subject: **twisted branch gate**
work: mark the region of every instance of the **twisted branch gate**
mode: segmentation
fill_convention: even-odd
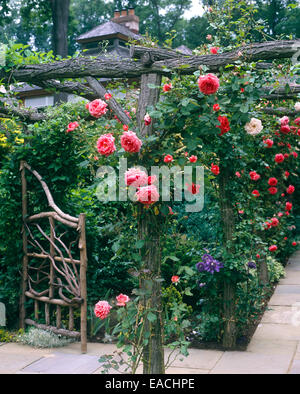
[[[49,330],[55,333],[75,338],[81,337],[81,350],[83,354],[87,351],[87,299],[86,278],[87,260],[85,226],[85,214],[80,214],[78,218],[66,214],[57,207],[47,185],[39,174],[34,170],[25,161],[21,161],[22,201],[22,208],[23,226],[22,230],[23,246],[23,262],[20,304],[20,327],[24,328],[26,324]],[[51,211],[37,213],[28,217],[28,195],[26,175],[26,170],[30,171],[40,183],[46,195]],[[34,320],[26,318],[25,302],[27,297],[34,300]],[[68,328],[62,328],[62,307],[68,308]],[[76,310],[80,310],[80,332],[74,330],[74,314]],[[44,304],[44,310],[45,324],[39,324],[40,304]],[[56,316],[55,326],[50,324]]]

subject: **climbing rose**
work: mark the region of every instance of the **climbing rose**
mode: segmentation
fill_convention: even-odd
[[[299,126],[300,124],[300,117],[298,118],[296,118],[294,122],[295,122],[295,124]],[[299,129],[298,132],[299,134]]]
[[[278,219],[274,217],[274,218],[271,219],[271,224],[274,228],[275,227],[279,225],[279,220]]]
[[[105,100],[107,100],[107,101],[111,99],[112,98],[112,94],[108,93],[107,92],[104,96]]]
[[[193,163],[197,162],[197,156],[193,155],[189,158],[189,160],[192,164]]]
[[[268,139],[267,139],[263,141],[267,146],[269,148],[271,148],[272,147],[274,142],[272,141],[274,140]]]
[[[220,109],[220,108],[219,104],[214,104],[213,107],[214,112],[215,111],[219,111]]]
[[[279,190],[275,187],[270,187],[268,190],[270,194],[275,195],[278,191]]]
[[[271,186],[276,186],[278,182],[278,180],[276,178],[272,177],[270,179],[269,177],[268,184]]]
[[[263,128],[261,120],[254,118],[252,118],[250,122],[245,125],[245,129],[248,135],[254,135],[252,136],[259,134],[262,130]]]
[[[148,176],[148,185],[150,185],[156,182],[157,181],[157,177],[154,175],[152,176]]]
[[[169,154],[164,157],[164,161],[165,163],[169,163],[173,161],[174,160],[172,155]]]
[[[107,301],[100,301],[95,305],[94,312],[95,316],[101,319],[102,320],[106,318],[109,314],[110,313],[110,309],[112,308]]]
[[[92,116],[96,118],[99,118],[107,112],[107,103],[106,103],[100,99],[97,99],[87,104],[86,107],[89,111]]]
[[[254,171],[252,171],[249,173],[251,180],[252,180],[256,181],[260,179],[260,175]]]
[[[278,249],[276,245],[273,245],[269,247],[269,251],[273,252],[277,250]]]
[[[296,188],[292,185],[291,186],[290,184],[286,190],[287,193],[290,194],[294,193],[295,189]]]
[[[75,122],[72,122],[68,124],[68,127],[67,132],[74,131],[78,126],[79,128],[79,124],[76,120]]]
[[[279,120],[281,124],[281,126],[285,126],[289,124],[289,117],[285,116],[280,119]]]
[[[102,155],[105,155],[106,157],[110,155],[115,151],[116,151],[116,148],[114,143],[115,139],[112,134],[105,134],[101,136],[100,137],[97,142],[97,148],[98,152]]]
[[[145,172],[138,168],[133,167],[126,171],[125,176],[125,182],[127,186],[131,186],[138,187],[142,186],[147,185],[148,181],[148,176]]]
[[[283,154],[276,154],[275,157],[275,162],[278,163],[282,163],[284,161],[284,157]]]
[[[219,80],[217,76],[213,74],[207,74],[207,75],[199,77],[198,82],[199,90],[203,93],[207,95],[213,94],[217,92],[219,88],[220,85]]]
[[[142,142],[137,136],[134,132],[129,130],[129,131],[123,133],[121,137],[121,145],[126,152],[135,153],[139,152],[141,148],[142,144]]]
[[[130,299],[128,296],[121,293],[122,294],[119,294],[116,298],[117,302],[117,306],[126,306],[126,303],[131,300]]]
[[[150,125],[151,124],[151,120],[152,120],[149,114],[147,112],[146,115],[144,117],[144,122],[146,126]]]
[[[212,47],[210,50],[211,54],[217,54],[218,53],[218,49],[220,48],[216,47]]]
[[[168,84],[164,84],[163,89],[164,92],[167,92],[172,89],[172,84],[170,83]]]
[[[292,246],[297,246],[297,242],[293,241],[292,244]]]
[[[260,195],[259,191],[257,190],[253,190],[252,193],[255,197],[259,197]]]
[[[136,197],[139,202],[146,205],[150,205],[158,201],[159,199],[159,194],[155,185],[147,185],[149,186],[140,187],[136,193]]]
[[[178,283],[179,281],[179,276],[175,275],[174,276],[173,275],[171,279],[172,283]]]
[[[290,211],[291,210],[293,206],[292,203],[288,202],[286,202],[286,208],[285,206],[286,211]]]
[[[225,116],[219,116],[218,119],[219,123],[220,121],[220,126],[216,126],[218,129],[219,127],[221,131],[220,135],[222,135],[230,131],[230,126],[228,118]]]
[[[291,130],[289,126],[287,125],[282,125],[280,129],[280,130],[283,134],[287,134],[290,133]]]
[[[235,174],[239,179],[241,176],[240,172],[237,171]]]
[[[300,110],[300,102],[296,102],[294,106],[295,109],[298,113]]]
[[[210,34],[209,33],[206,37],[207,40],[211,41],[212,39],[212,35]]]
[[[292,152],[293,157],[296,158],[298,157],[298,154],[296,152]]]
[[[220,166],[214,165],[212,162],[211,167],[211,172],[215,175],[219,175],[220,172],[219,167]]]
[[[197,194],[199,193],[200,185],[192,183],[191,185],[186,185],[188,186],[187,189],[191,194]]]
[[[290,174],[288,171],[285,171],[285,177],[288,178]]]
[[[129,129],[128,125],[123,125],[123,129],[124,131],[128,131]]]

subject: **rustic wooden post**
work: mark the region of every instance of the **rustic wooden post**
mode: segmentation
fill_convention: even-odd
[[[143,265],[149,272],[148,280],[142,282],[141,286],[146,290],[151,291],[151,296],[147,295],[144,298],[144,307],[153,309],[156,316],[156,320],[150,323],[147,319],[145,323],[145,331],[151,332],[148,345],[144,347],[143,362],[143,374],[165,374],[164,361],[163,335],[161,288],[160,282],[156,281],[161,275],[161,230],[160,215],[155,216],[146,208],[141,206],[139,210],[138,221],[138,238],[145,241],[142,251]],[[161,76],[156,74],[144,74],[141,79],[141,87],[138,105],[137,116],[138,125],[142,137],[150,136],[154,131],[152,122],[146,127],[144,123],[144,117],[147,111],[147,106],[155,106],[159,99],[159,91],[161,83]],[[149,84],[157,86],[159,88],[150,88]],[[151,290],[146,283],[152,282]]]
[[[21,175],[22,193],[22,218],[23,222],[22,229],[23,251],[22,274],[21,289],[19,309],[19,328],[25,328],[25,292],[27,288],[27,282],[28,260],[28,245],[27,236],[24,224],[27,216],[27,205],[28,201],[27,192],[27,184],[25,170],[24,161],[21,161],[20,166]]]
[[[81,352],[86,354],[87,350],[87,286],[86,279],[87,261],[86,238],[85,224],[86,218],[85,214],[81,213],[79,216],[79,228],[80,236],[79,240],[80,260],[80,293],[83,300],[81,306]]]
[[[50,248],[50,256],[54,258],[55,254],[55,249],[54,244],[55,240],[54,235],[54,229],[55,223],[53,218],[51,217],[49,217],[50,231],[50,241],[51,239]],[[53,285],[54,281],[54,268],[51,260],[50,262],[50,276],[49,281],[50,279],[49,288],[49,297],[51,300],[54,296],[54,289]]]
[[[258,280],[260,285],[264,287],[266,287],[269,283],[269,275],[268,268],[267,264],[266,257],[264,257],[259,259],[258,260]]]
[[[219,191],[219,201],[223,230],[223,241],[226,245],[228,253],[231,253],[231,248],[227,245],[232,239],[235,226],[234,219],[234,213],[230,197],[228,192],[228,188],[230,177],[230,173],[228,168],[220,166]],[[229,278],[224,280],[223,304],[224,324],[223,346],[229,349],[235,347],[236,343],[235,304],[236,283],[233,283]]]

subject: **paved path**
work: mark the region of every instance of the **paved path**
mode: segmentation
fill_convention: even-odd
[[[300,250],[290,260],[286,268],[286,277],[280,281],[269,303],[269,309],[265,314],[252,339],[246,352],[189,349],[190,355],[182,361],[178,360],[168,369],[166,373],[182,374],[300,374]],[[8,373],[13,374],[52,374],[56,373],[89,374],[101,374],[101,366],[98,361],[99,356],[112,353],[115,349],[115,345],[105,344],[88,344],[88,352],[85,356],[80,354],[80,344],[76,343],[57,349],[35,349],[15,343],[0,344],[0,374]]]

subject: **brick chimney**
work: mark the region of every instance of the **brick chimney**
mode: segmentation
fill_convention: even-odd
[[[124,9],[120,11],[115,11],[114,13],[114,17],[110,20],[113,22],[123,25],[133,32],[137,34],[139,33],[139,17],[135,15],[135,11],[132,7],[128,9]]]

